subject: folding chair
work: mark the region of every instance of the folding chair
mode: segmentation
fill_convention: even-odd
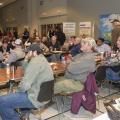
[[[50,80],[52,81],[47,81],[41,84],[40,89],[40,91],[38,97],[38,101],[41,102],[45,102],[46,104],[39,108],[34,109],[30,109],[30,111],[28,111],[35,115],[37,114],[35,113],[37,113],[43,108],[48,108],[51,104],[52,106],[52,100],[54,93],[54,80]],[[24,116],[28,118],[26,118],[22,117],[21,120],[25,120],[23,119],[28,120],[29,120],[29,115],[26,115]],[[40,120],[41,120],[41,115],[40,113],[40,118],[36,118]],[[21,113],[23,112],[20,112],[20,117],[22,114]]]

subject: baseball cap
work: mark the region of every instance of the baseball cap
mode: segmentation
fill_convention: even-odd
[[[15,44],[20,45],[22,42],[22,40],[20,39],[16,39],[15,42]]]
[[[118,22],[120,22],[118,19],[114,19],[111,23]]]
[[[39,53],[43,52],[39,45],[37,44],[31,44],[29,47],[24,50],[24,52],[35,51],[39,52]]]

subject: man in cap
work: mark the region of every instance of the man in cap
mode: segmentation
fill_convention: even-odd
[[[15,43],[15,47],[14,51],[17,55],[17,60],[18,60],[25,57],[25,53],[22,48],[22,40],[20,39],[16,39]]]
[[[10,50],[10,54],[7,54],[9,55],[5,58],[4,62],[10,64],[16,61],[25,57],[25,53],[22,48],[22,43],[21,39],[16,39],[15,44],[15,48]]]
[[[116,44],[117,40],[120,35],[120,21],[117,19],[115,19],[111,22],[113,26],[113,28],[111,33],[113,45],[113,49],[115,49],[116,51],[117,45]]]
[[[27,51],[27,54],[25,58],[25,64],[23,65],[27,66],[25,68],[24,76],[18,87],[18,88],[17,92],[13,93],[9,93],[8,95],[0,96],[0,114],[3,120],[20,120],[19,115],[15,110],[17,108],[38,108],[45,104],[43,103],[42,103],[37,100],[40,89],[40,86],[43,82],[52,80],[54,79],[53,74],[53,72],[50,65],[46,59],[41,53],[42,52],[39,46],[40,45],[34,44],[33,43],[30,47],[25,50],[26,53]]]

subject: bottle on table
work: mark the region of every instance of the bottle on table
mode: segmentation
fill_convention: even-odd
[[[10,65],[8,64],[6,64],[6,74],[8,79],[10,79]]]
[[[64,56],[62,56],[61,59],[62,63],[65,64],[66,64],[66,61]]]

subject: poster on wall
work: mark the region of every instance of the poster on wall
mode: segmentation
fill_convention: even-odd
[[[63,22],[63,31],[67,37],[74,36],[75,36],[76,23],[74,22]]]
[[[120,21],[120,14],[107,14],[105,15],[101,15],[100,18],[100,28],[99,26],[100,32],[100,37],[102,37],[106,40],[111,41],[112,36],[111,35],[112,29],[113,31],[113,26],[112,21],[116,20]]]
[[[81,36],[85,35],[86,36],[94,37],[94,27],[93,23],[88,21],[89,22],[80,22],[79,25],[79,35]]]

